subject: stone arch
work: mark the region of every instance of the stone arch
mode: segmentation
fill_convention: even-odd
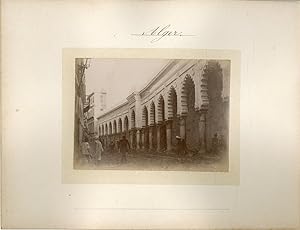
[[[142,112],[142,126],[144,127],[148,126],[148,110],[146,106],[144,106]]]
[[[187,115],[190,109],[195,108],[195,84],[193,79],[188,73],[184,78],[181,91],[181,102],[182,110],[181,115]]]
[[[129,122],[127,114],[124,118],[124,130],[126,133],[129,129]]]
[[[123,131],[122,119],[120,117],[118,120],[118,132],[120,133],[124,132]]]
[[[164,99],[162,95],[160,95],[158,99],[157,112],[157,123],[162,123],[165,119],[165,104]]]
[[[115,119],[113,122],[113,134],[116,134],[117,132],[117,123]]]
[[[109,122],[109,134],[112,134],[112,124],[113,123]]]
[[[155,105],[153,101],[152,101],[150,105],[150,120],[149,124],[152,125],[154,125],[156,121],[155,120]]]
[[[219,138],[222,134],[226,146],[228,146],[229,120],[229,102],[223,99],[222,94],[223,88],[223,71],[220,64],[217,60],[209,60],[204,69],[204,75],[207,80],[207,92],[209,100],[209,104],[207,106],[207,110],[202,109],[205,114],[206,122],[206,127],[207,143],[208,149],[212,149],[212,138],[216,133]]]
[[[177,113],[177,93],[174,87],[175,86],[171,86],[168,93],[168,119],[174,119],[176,117]]]
[[[132,110],[131,115],[131,128],[135,128],[136,126],[136,121],[135,110]]]
[[[108,133],[108,126],[106,122],[105,127],[105,135],[109,134]]]

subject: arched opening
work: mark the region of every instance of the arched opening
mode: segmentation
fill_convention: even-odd
[[[158,151],[165,150],[166,150],[167,146],[166,136],[166,132],[165,115],[165,104],[164,99],[162,95],[160,95],[158,100],[157,111],[157,122],[159,126],[157,127],[159,134],[159,142],[160,140]]]
[[[165,120],[165,110],[164,99],[162,95],[160,95],[158,101],[158,105],[157,114],[158,112],[157,121],[159,123],[163,123]]]
[[[155,109],[155,105],[153,101],[152,101],[150,105],[150,119],[149,136],[150,148],[155,149],[156,149],[157,145],[156,124],[156,120],[155,116],[156,112]]]
[[[169,91],[168,96],[168,110],[169,118],[170,118],[172,122],[171,141],[173,148],[176,148],[177,142],[176,137],[177,135],[180,136],[180,126],[179,122],[180,122],[177,116],[177,95],[176,91],[173,86],[172,86]]]
[[[129,139],[129,123],[128,118],[126,115],[124,118],[123,127],[123,131],[127,139]]]
[[[144,137],[144,148],[147,149],[149,148],[149,135],[148,124],[149,126],[148,117],[148,110],[146,106],[143,107],[142,118],[142,124],[144,135],[143,133]]]
[[[119,118],[118,123],[118,132],[121,134],[123,131],[122,120],[123,119]]]
[[[131,121],[130,127],[131,125],[131,131],[132,129],[131,134],[130,143],[132,148],[135,149],[136,149],[137,145],[137,139],[136,134],[137,136],[136,132],[135,127],[136,129],[136,122],[135,111],[133,110],[132,109],[130,117]]]
[[[182,96],[182,114],[185,118],[185,134],[186,144],[188,148],[189,149],[194,150],[199,148],[199,113],[195,111],[195,85],[193,80],[191,76],[190,75],[186,75],[186,76],[183,83]]]
[[[117,132],[117,124],[115,119],[113,122],[113,134],[116,134]]]
[[[109,122],[109,133],[111,136],[112,132],[112,124],[113,123]]]
[[[108,125],[106,122],[105,127],[105,131],[104,146],[105,150],[107,148],[109,139],[108,134]]]
[[[135,123],[136,119],[135,116],[135,112],[136,111],[132,110],[131,115],[131,127],[132,129],[136,127],[136,121]]]
[[[150,125],[154,125],[155,123],[155,107],[154,102],[151,102],[150,107]]]
[[[207,136],[207,145],[208,151],[212,151],[213,147],[212,146],[212,139],[216,133],[218,138],[221,144],[220,149],[226,151],[227,153],[228,149],[229,117],[229,100],[223,99],[222,95],[223,85],[223,76],[222,69],[220,65],[217,61],[211,60],[207,64],[204,70],[204,74],[207,79],[208,94],[209,100],[208,111],[206,116],[207,124],[207,130],[206,128]]]
[[[128,132],[129,128],[129,123],[128,118],[126,115],[124,118],[124,131],[127,132]]]
[[[144,127],[148,126],[148,110],[146,106],[143,107],[142,118],[142,126]]]

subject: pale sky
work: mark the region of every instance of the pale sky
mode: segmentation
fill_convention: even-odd
[[[134,90],[138,91],[150,81],[170,60],[164,59],[96,59],[92,59],[90,67],[86,71],[86,86],[87,94],[94,92],[100,92],[102,89],[106,91],[107,95],[107,109],[121,102],[126,100],[126,97],[130,95]]]

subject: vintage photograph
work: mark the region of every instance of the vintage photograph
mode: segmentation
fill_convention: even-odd
[[[116,170],[186,171],[215,172],[229,172],[229,121],[231,60],[205,59],[171,59],[103,58],[75,58],[75,91],[74,148],[73,169]]]

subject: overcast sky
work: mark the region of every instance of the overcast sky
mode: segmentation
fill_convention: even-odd
[[[153,59],[92,59],[90,67],[86,71],[86,84],[87,94],[94,92],[99,92],[104,89],[107,93],[107,108],[115,105],[125,100],[128,95],[132,92],[141,90],[143,86],[147,83],[167,64],[169,60]]]

